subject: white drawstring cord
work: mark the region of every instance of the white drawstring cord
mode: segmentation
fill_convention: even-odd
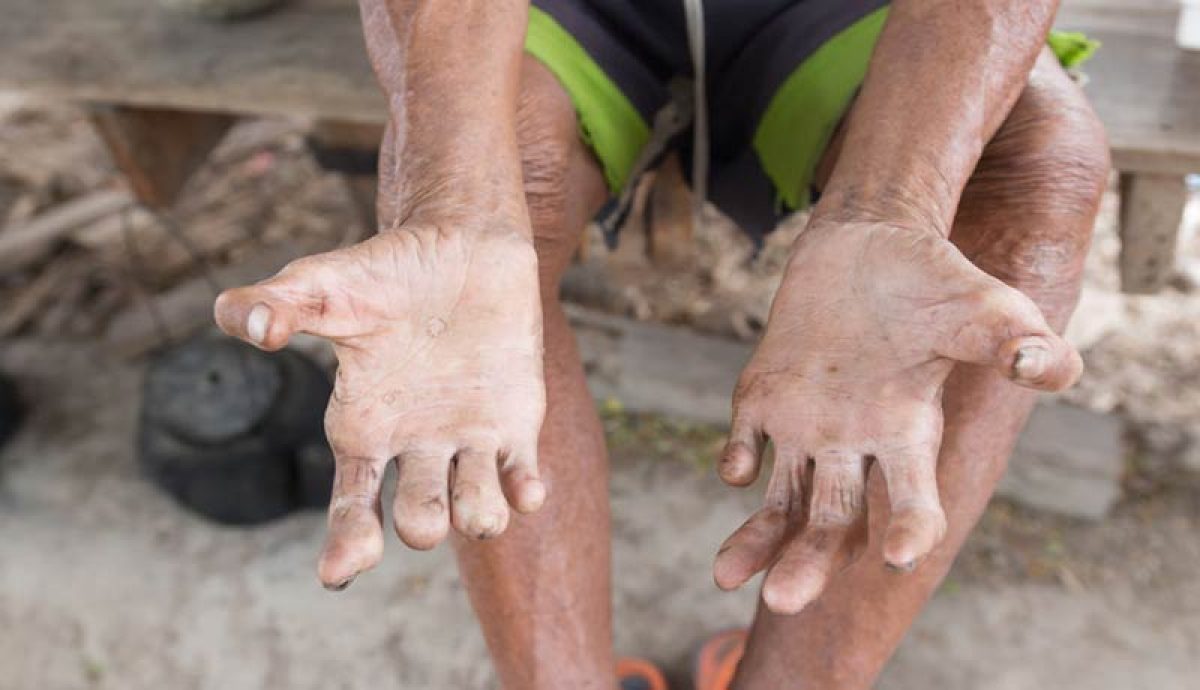
[[[706,96],[705,43],[705,32],[703,10],[703,0],[683,0],[690,53],[694,73],[693,92],[693,149],[692,153],[693,229],[698,229],[701,223],[704,206],[707,198],[707,189],[709,162],[708,111]]]

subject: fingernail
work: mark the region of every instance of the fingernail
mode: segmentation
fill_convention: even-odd
[[[250,339],[256,343],[261,344],[265,342],[272,314],[270,307],[263,303],[259,303],[254,305],[249,313],[247,320],[247,333]]]
[[[1026,380],[1034,380],[1044,374],[1049,362],[1049,352],[1043,348],[1034,346],[1020,348],[1014,357],[1013,372],[1015,378]]]
[[[327,584],[323,586],[329,591],[339,592],[348,588],[353,582],[356,576],[352,576],[339,583],[333,584]]]
[[[886,562],[886,566],[890,571],[900,573],[910,573],[916,568],[916,562],[912,560],[902,563],[898,563]]]

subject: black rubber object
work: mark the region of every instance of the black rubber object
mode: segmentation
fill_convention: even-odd
[[[269,521],[298,508],[327,505],[334,467],[323,432],[323,413],[331,391],[330,379],[315,363],[292,349],[269,354],[233,339],[205,336],[161,352],[151,363],[146,374],[137,443],[140,465],[151,479],[187,507],[220,523],[246,525]]]
[[[2,445],[13,436],[20,424],[22,416],[22,409],[15,385],[5,377],[0,376],[0,445]]]

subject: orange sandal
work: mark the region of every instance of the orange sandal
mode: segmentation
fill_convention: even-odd
[[[728,690],[744,652],[747,636],[747,629],[731,629],[713,635],[701,646],[695,656],[694,671],[693,676],[696,690]]]
[[[617,674],[620,690],[669,690],[665,678],[660,670],[650,662],[642,659],[632,658],[624,658],[617,661]]]

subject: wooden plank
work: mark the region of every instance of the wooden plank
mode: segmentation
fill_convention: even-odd
[[[37,260],[52,250],[55,244],[77,227],[123,210],[135,202],[128,192],[121,190],[101,190],[66,202],[36,217],[25,225],[6,229],[0,232],[0,272],[16,269]]]
[[[1200,52],[1184,51],[1175,44],[1174,35],[1178,7],[1173,3],[1111,2],[1065,3],[1056,22],[1058,28],[1083,31],[1100,40],[1103,46],[1083,68],[1089,79],[1085,91],[1108,130],[1116,166],[1123,170],[1183,173],[1200,171]]]
[[[236,120],[226,114],[154,108],[103,105],[91,107],[91,120],[112,155],[117,166],[124,174],[138,200],[148,206],[161,209],[171,206],[177,195],[191,175],[204,161]]]
[[[292,0],[264,17],[238,22],[213,22],[166,10],[147,0],[0,0],[0,88],[24,90],[58,98],[208,111],[293,115],[344,121],[383,123],[387,111],[365,55],[357,10],[353,0]],[[1125,169],[1183,173],[1197,168],[1200,160],[1200,54],[1179,50],[1172,39],[1177,8],[1171,2],[1066,2],[1057,23],[1062,28],[1087,31],[1105,43],[1086,70],[1091,80],[1087,90],[1110,133],[1118,165]]]
[[[387,107],[367,61],[356,5],[352,0],[291,0],[267,15],[243,21],[214,22],[171,11],[147,0],[0,0],[0,88],[20,90],[55,98],[189,110],[319,117],[356,122],[384,122]]]
[[[1176,174],[1140,173],[1122,173],[1120,181],[1121,205],[1119,233],[1122,245],[1120,259],[1121,288],[1124,292],[1134,294],[1151,294],[1161,289],[1171,277],[1174,268],[1177,239],[1187,195],[1184,179]]]
[[[1105,517],[1121,497],[1121,479],[1124,469],[1123,421],[1115,415],[1106,415],[1051,400],[1042,400],[1034,410],[1018,441],[1005,476],[996,493],[1028,506],[1074,517],[1097,520]]]
[[[65,284],[80,276],[86,264],[78,258],[74,259],[54,262],[34,278],[8,303],[4,304],[0,314],[0,337],[7,336],[19,330],[48,305],[52,304],[62,290]]]

